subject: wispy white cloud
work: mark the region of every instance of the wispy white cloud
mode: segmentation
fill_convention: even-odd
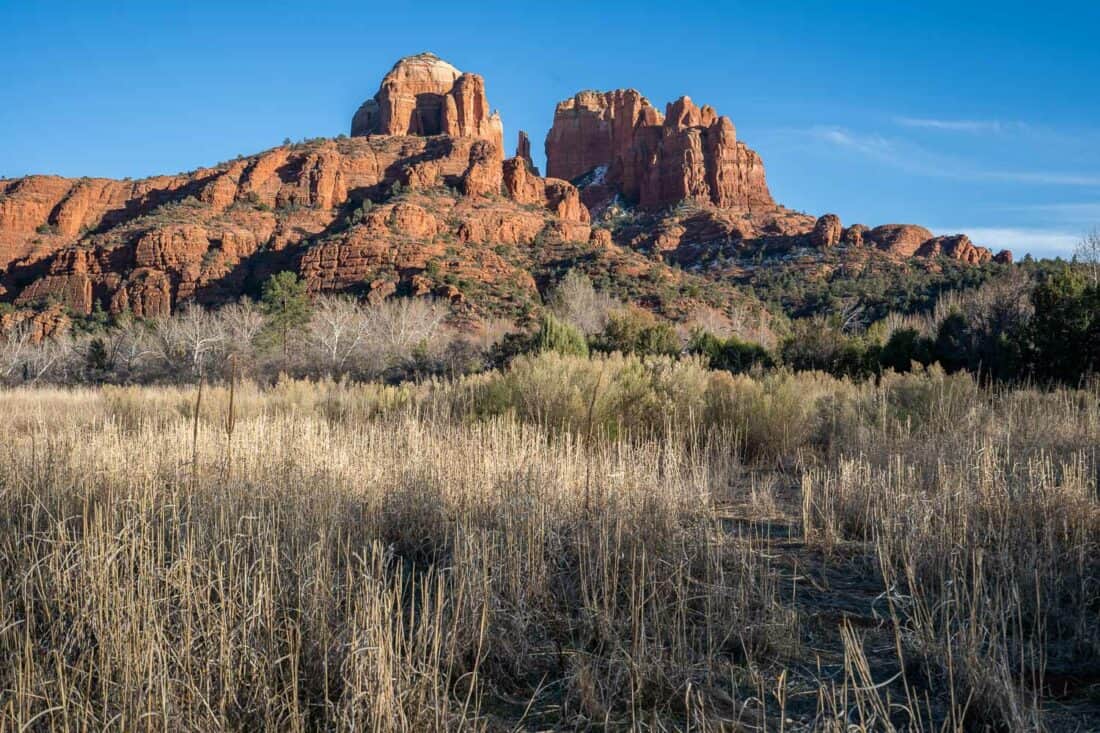
[[[916,175],[971,181],[990,181],[1042,185],[1086,187],[1100,187],[1100,176],[1047,170],[1029,171],[985,169],[962,159],[929,150],[909,140],[885,137],[876,133],[860,133],[840,126],[814,126],[800,132],[835,148],[850,151]]]
[[[1035,257],[1071,257],[1075,247],[1081,239],[1081,235],[1059,230],[1026,228],[966,226],[956,227],[932,227],[933,231],[938,235],[966,233],[974,243],[994,250],[1009,249],[1019,258],[1028,253]]]
[[[1041,204],[1009,205],[997,207],[1000,211],[1020,211],[1043,214],[1053,220],[1068,224],[1100,226],[1100,201],[1091,202],[1051,203]]]
[[[1032,129],[1027,123],[1016,121],[986,120],[967,120],[908,117],[894,117],[894,123],[905,127],[977,134],[978,133],[992,133],[997,134],[1028,131]]]
[[[1069,186],[1100,187],[1100,176],[1046,171],[973,171],[973,178],[977,180],[985,180]]]
[[[799,135],[825,144],[832,148],[847,151],[916,173],[924,173],[927,166],[926,157],[912,150],[906,141],[890,139],[878,134],[861,133],[839,126],[816,126],[794,132]]]
[[[838,147],[847,148],[872,157],[891,157],[894,153],[894,143],[878,135],[869,135],[857,134],[843,127],[817,126],[806,131],[812,136]]]

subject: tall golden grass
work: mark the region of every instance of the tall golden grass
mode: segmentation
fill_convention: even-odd
[[[199,404],[193,387],[0,391],[0,730],[539,730],[550,729],[721,730],[1087,730],[1100,722],[1100,502],[1097,495],[1098,394],[1088,391],[989,391],[962,377],[934,372],[887,377],[877,386],[781,372],[754,379],[710,372],[691,361],[543,357],[519,360],[509,372],[401,387],[284,381],[271,388],[206,386]]]

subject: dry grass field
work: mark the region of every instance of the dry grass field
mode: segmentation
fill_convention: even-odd
[[[1100,730],[1100,391],[986,390],[967,376],[928,372],[856,384],[811,373],[732,377],[687,361],[545,356],[518,359],[508,372],[402,387],[285,381],[273,387],[165,387],[0,391],[0,731],[433,730],[951,731]]]

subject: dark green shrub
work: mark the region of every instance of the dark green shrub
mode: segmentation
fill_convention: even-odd
[[[868,378],[878,373],[882,347],[875,334],[870,332],[853,334],[845,333],[835,320],[816,317],[797,321],[792,324],[792,333],[785,341],[781,349],[783,363],[798,371],[822,371],[837,376],[845,376],[857,379]]]
[[[891,336],[880,352],[880,362],[884,368],[892,369],[897,372],[904,373],[910,371],[914,362],[924,366],[931,364],[933,360],[933,344],[932,340],[922,336],[917,330],[910,328],[896,330]]]
[[[689,353],[701,355],[707,359],[710,368],[723,370],[735,373],[744,373],[755,367],[768,368],[775,365],[775,359],[769,351],[759,344],[743,341],[735,336],[723,339],[703,331],[698,331],[693,336],[688,348]]]
[[[1100,286],[1089,284],[1082,271],[1065,268],[1037,286],[1032,294],[1034,314],[1027,332],[1025,347],[1029,353],[1032,369],[1037,377],[1074,384],[1080,382],[1085,375],[1096,371],[1100,364]]]

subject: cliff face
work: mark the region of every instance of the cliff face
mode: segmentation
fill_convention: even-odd
[[[591,182],[600,188],[591,198],[617,193],[647,209],[659,208],[685,200],[727,208],[767,209],[776,207],[766,184],[763,162],[756,153],[737,140],[733,123],[708,106],[698,107],[686,96],[668,105],[664,116],[636,90],[628,89],[602,93],[584,91],[557,105],[553,125],[546,139],[547,175],[573,180],[591,173]]]
[[[390,136],[336,140],[280,148],[185,177],[128,182],[102,180],[24,179],[5,186],[0,228],[4,235],[3,287],[18,307],[56,300],[76,313],[89,313],[97,304],[107,310],[151,317],[167,313],[184,299],[213,304],[233,299],[270,273],[286,267],[298,268],[312,290],[341,289],[362,283],[372,267],[398,272],[425,267],[426,260],[443,251],[433,243],[447,239],[462,243],[512,245],[532,242],[548,225],[569,241],[588,241],[588,215],[575,188],[565,182],[539,178],[525,168],[505,179],[494,148],[481,138]],[[398,203],[418,191],[434,192],[429,208]]]

